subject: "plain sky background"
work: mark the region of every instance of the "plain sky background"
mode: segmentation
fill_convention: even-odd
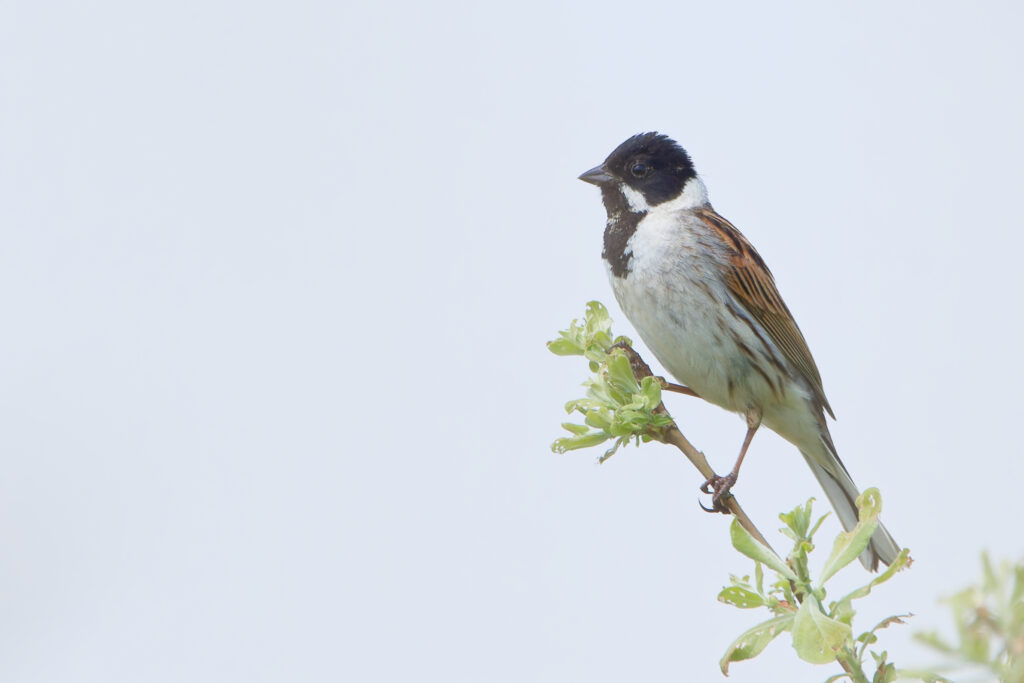
[[[917,560],[912,569],[877,591],[857,618],[864,629],[890,613],[916,612],[910,626],[887,630],[883,642],[904,666],[933,661],[908,639],[912,630],[947,625],[936,599],[978,576],[981,549],[1005,558],[1022,556],[1021,357],[1024,12],[1014,2],[573,3],[171,2],[0,2],[0,549],[0,677],[5,681],[718,681],[717,660],[732,639],[761,616],[715,602],[728,576],[752,568],[728,545],[727,518],[698,510],[700,477],[678,453],[659,444],[625,451],[598,467],[599,449],[556,456],[548,448],[587,371],[581,360],[554,358],[543,345],[595,298],[610,304],[618,333],[633,333],[614,303],[600,257],[604,213],[597,190],[575,179],[631,134],[656,128],[689,149],[719,211],[744,231],[766,259],[814,352],[836,415],[834,439],[856,482],[883,490],[886,524]],[[774,531],[777,513],[821,493],[795,449],[765,431],[757,437],[735,492],[762,530]],[[684,431],[721,472],[728,468],[744,434],[741,419],[680,396],[668,404]],[[799,663],[783,636],[756,661],[734,665],[730,681],[820,681],[836,669]],[[855,565],[836,579],[845,588],[868,577]]]

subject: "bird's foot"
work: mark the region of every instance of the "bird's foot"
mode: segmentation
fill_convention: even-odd
[[[703,483],[700,489],[703,493],[708,494],[712,496],[712,506],[709,508],[700,503],[701,508],[710,513],[718,513],[729,514],[730,512],[724,502],[731,496],[730,490],[735,484],[737,480],[737,476],[734,472],[723,477],[718,475],[714,475]]]

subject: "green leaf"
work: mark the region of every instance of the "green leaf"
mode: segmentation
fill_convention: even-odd
[[[791,628],[794,616],[790,614],[768,620],[757,625],[741,634],[728,648],[720,661],[720,667],[723,674],[728,675],[728,668],[730,663],[750,659],[760,654],[771,641],[781,633]]]
[[[905,620],[914,616],[910,613],[905,614],[895,615],[888,617],[880,622],[871,629],[870,633],[874,633],[879,630],[886,628],[893,624],[906,624]]]
[[[609,449],[599,458],[598,462],[602,464],[616,453],[619,448],[627,444],[629,442],[624,438],[619,438],[614,442],[613,447]]]
[[[1013,567],[1014,580],[1010,598],[1010,605],[1019,605],[1024,604],[1022,600],[1024,597],[1024,564]],[[1021,619],[1015,620],[1024,625],[1024,614]]]
[[[609,381],[615,389],[627,394],[634,394],[640,391],[640,386],[637,381],[628,358],[622,350],[616,349],[609,356],[607,365]]]
[[[868,645],[872,644],[877,641],[876,631],[887,628],[893,624],[906,624],[904,620],[913,616],[913,614],[908,613],[906,614],[894,615],[887,618],[878,623],[869,631],[862,633],[855,639],[862,644],[858,655],[862,656]]]
[[[834,660],[852,634],[849,626],[830,618],[822,612],[816,600],[807,597],[801,604],[793,622],[793,646],[800,658],[812,664],[825,664]]]
[[[568,451],[591,447],[602,443],[610,438],[608,435],[602,432],[593,432],[583,435],[556,439],[552,445],[552,450],[557,453],[564,453]]]
[[[812,551],[814,547],[810,541],[804,540],[796,540],[791,551],[787,557],[787,565],[791,567],[797,576],[801,585],[809,585],[811,581],[808,565],[808,553]]]
[[[877,518],[881,510],[881,496],[876,488],[868,488],[857,499],[859,521],[852,531],[840,533],[836,538],[830,555],[823,566],[817,586],[820,587],[838,571],[852,562],[864,551],[878,525]]]
[[[895,680],[896,674],[895,666],[891,663],[887,662],[887,652],[883,651],[881,655],[871,652],[872,656],[875,660],[877,667],[871,683],[890,683]]]
[[[574,412],[579,412],[585,414],[587,410],[601,406],[600,402],[595,401],[591,399],[574,399],[567,402],[564,407],[566,413],[570,414]]]
[[[856,641],[865,645],[874,644],[878,639],[874,633],[870,632],[864,632],[857,637]]]
[[[913,638],[920,643],[927,645],[944,653],[949,654],[956,654],[957,648],[946,641],[936,632],[932,631],[928,632],[920,632],[913,634]]]
[[[809,532],[808,537],[811,538],[815,535],[825,520],[830,516],[831,512],[827,512],[820,517]],[[813,498],[810,500],[814,500]]]
[[[882,510],[882,498],[879,490],[875,487],[870,487],[862,492],[856,501],[859,521],[864,521],[868,519],[876,519]]]
[[[954,683],[954,681],[937,674],[929,671],[909,669],[901,669],[896,672],[896,680],[905,679],[919,681],[926,683]]]
[[[755,539],[743,528],[738,519],[734,519],[730,527],[730,535],[733,546],[742,554],[771,568],[787,579],[795,581],[797,577],[790,568],[770,549]]]
[[[851,624],[856,612],[852,605],[852,601],[839,601],[831,604],[829,614],[830,617],[846,624]]]
[[[760,607],[766,604],[763,598],[753,591],[737,586],[731,586],[723,589],[718,596],[719,601],[739,608],[746,609]]]
[[[560,356],[583,355],[584,348],[573,340],[566,337],[547,342],[547,348],[553,353]]]
[[[586,424],[596,429],[603,430],[608,430],[611,425],[611,418],[605,411],[592,409],[586,412],[585,419]]]
[[[983,568],[983,576],[982,591],[993,593],[999,584],[997,577],[990,558],[987,552],[983,551],[981,555],[981,559]]]
[[[611,319],[606,307],[599,301],[594,300],[586,303],[585,321],[585,325],[588,336],[593,336],[598,333],[602,332],[606,333],[610,332],[611,326]]]
[[[662,401],[662,390],[658,381],[652,377],[645,377],[641,382],[641,392],[645,400],[646,407],[653,409],[657,407]]]
[[[562,423],[561,426],[568,431],[576,435],[581,435],[585,434],[589,432],[589,428],[584,425],[580,425],[572,423]]]
[[[850,604],[852,600],[866,597],[874,587],[889,580],[899,571],[907,566],[909,559],[909,550],[904,548],[886,571],[876,577],[867,584],[845,595],[833,605],[831,612],[833,617],[848,612],[852,614]]]
[[[807,534],[812,512],[812,503],[814,499],[810,498],[805,505],[799,505],[788,513],[782,513],[778,516],[787,526],[792,533],[787,535],[795,540],[807,538]]]
[[[895,668],[895,665],[891,663],[887,663],[879,666],[872,679],[872,683],[891,683],[898,678],[898,672]]]

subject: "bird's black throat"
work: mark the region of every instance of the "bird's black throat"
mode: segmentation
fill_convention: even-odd
[[[625,197],[619,188],[606,186],[601,188],[602,192],[602,197],[608,217],[604,234],[604,247],[602,255],[609,263],[614,276],[624,278],[629,274],[629,264],[632,254],[626,252],[628,241],[636,231],[639,223],[646,216],[646,212],[632,212]]]
[[[626,252],[627,243],[632,235],[636,232],[639,222],[646,216],[646,212],[640,213],[627,212],[608,219],[604,234],[604,249],[602,255],[609,263],[613,274],[617,277],[624,278],[629,274],[629,264],[632,254]]]

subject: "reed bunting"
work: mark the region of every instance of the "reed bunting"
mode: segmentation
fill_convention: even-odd
[[[715,505],[736,481],[742,460],[758,427],[763,423],[799,449],[833,506],[846,531],[856,525],[858,490],[836,452],[823,413],[834,417],[823,390],[821,378],[804,337],[778,291],[768,267],[747,239],[709,204],[707,190],[685,150],[668,137],[654,132],[637,135],[620,144],[602,164],[580,175],[580,179],[599,187],[607,213],[603,254],[616,300],[653,354],[672,375],[703,399],[745,417],[748,429],[732,473],[713,482]],[[859,559],[868,570],[877,571],[878,563],[891,564],[900,550],[889,532],[880,524]]]

